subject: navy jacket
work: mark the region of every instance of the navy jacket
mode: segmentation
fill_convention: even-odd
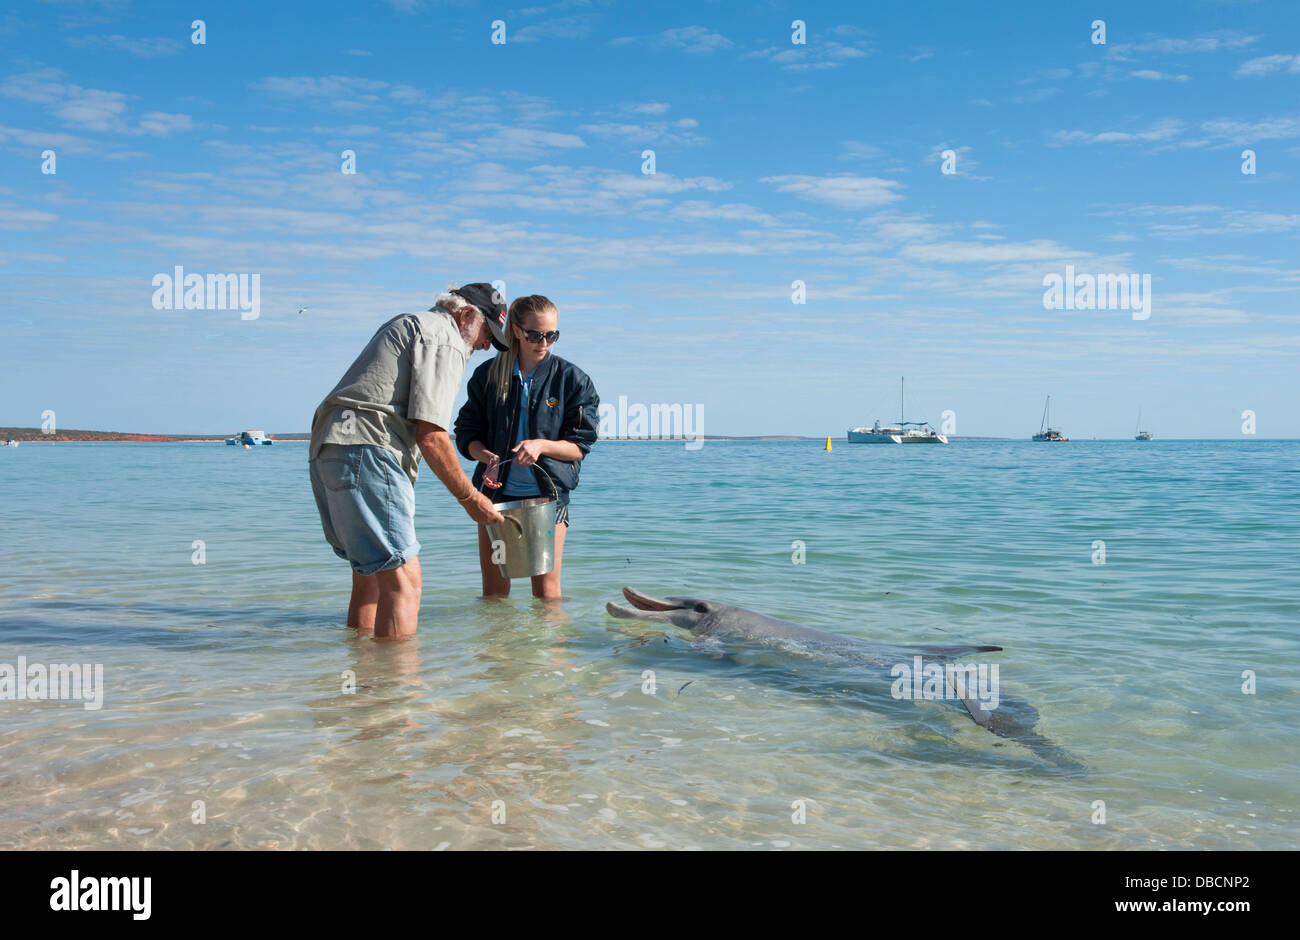
[[[551,440],[566,440],[576,444],[585,456],[597,439],[599,397],[589,376],[570,362],[550,353],[539,363],[531,378],[528,423],[530,437]],[[501,403],[488,381],[493,360],[489,359],[476,369],[468,383],[468,399],[458,414],[454,428],[457,449],[467,459],[474,460],[467,447],[476,439],[494,453],[507,460],[517,435],[521,381],[517,375],[511,377],[511,390],[505,401]],[[537,462],[551,477],[557,489],[567,491],[577,488],[581,461],[562,461],[543,455]],[[540,493],[549,497],[552,488],[541,472],[532,467]],[[486,465],[478,462],[472,481],[476,489],[480,489]],[[499,478],[504,479],[504,468]]]

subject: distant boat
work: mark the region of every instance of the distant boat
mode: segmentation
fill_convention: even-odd
[[[2,445],[5,447],[15,447],[15,448],[19,446],[19,442],[13,439],[9,439]]]
[[[860,443],[948,443],[947,437],[938,432],[926,422],[908,422],[904,420],[904,378],[900,378],[900,419],[897,426],[882,426],[877,418],[872,428],[861,427],[850,429],[847,436],[849,442]]]
[[[906,430],[894,439],[899,443],[907,444],[914,443],[948,443],[946,436],[938,432],[926,422],[901,422]]]
[[[270,445],[275,442],[261,430],[255,429],[250,429],[242,432],[237,442],[246,445]],[[232,441],[227,441],[227,443],[232,443]]]
[[[903,433],[903,428],[894,426],[882,426],[878,418],[872,428],[861,427],[850,429],[848,433],[848,441],[856,443],[898,443],[898,436]]]
[[[1153,439],[1153,435],[1150,431],[1144,430],[1140,430],[1141,420],[1141,409],[1139,409],[1138,421],[1135,427],[1135,440],[1140,441],[1149,441]]]
[[[1043,419],[1040,425],[1040,431],[1032,436],[1031,440],[1039,442],[1068,442],[1069,438],[1063,436],[1058,429],[1053,429],[1049,426],[1050,420],[1050,394],[1047,398]]]

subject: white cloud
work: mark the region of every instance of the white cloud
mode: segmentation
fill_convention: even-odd
[[[1044,87],[1029,91],[1021,95],[1015,96],[1010,99],[1011,103],[1020,104],[1028,104],[1037,103],[1053,96],[1059,93],[1060,89],[1053,87]]]
[[[675,121],[651,121],[635,124],[619,122],[606,122],[580,125],[578,129],[591,136],[628,142],[638,147],[658,145],[692,145],[702,143],[705,139],[692,131],[699,125],[696,120],[683,118]]]
[[[1200,126],[1202,130],[1214,136],[1230,142],[1249,142],[1268,139],[1286,139],[1300,137],[1300,117],[1284,116],[1286,117],[1271,117],[1252,122],[1221,119],[1203,122]]]
[[[182,114],[158,112],[147,112],[142,114],[135,132],[154,136],[165,137],[175,133],[189,131],[194,127],[194,123],[188,115]]]
[[[380,93],[390,89],[389,83],[377,80],[337,75],[319,77],[299,76],[271,76],[252,83],[254,89],[275,97],[300,101],[310,101],[339,108],[363,109],[381,104],[383,100]]]
[[[1234,74],[1239,77],[1246,77],[1259,76],[1278,71],[1283,71],[1291,73],[1300,73],[1300,54],[1293,55],[1279,54],[1252,59],[1243,64]]]
[[[152,111],[145,113],[134,126],[128,119],[128,97],[125,93],[86,88],[63,81],[62,73],[55,69],[45,69],[15,76],[0,85],[0,95],[36,104],[47,105],[50,113],[65,123],[88,131],[134,135],[167,136],[171,133],[193,129],[195,122],[187,115]]]
[[[1166,141],[1178,136],[1187,127],[1181,120],[1170,118],[1159,120],[1145,130],[1089,132],[1077,130],[1069,131],[1055,131],[1051,139],[1058,144],[1079,143],[1146,143]]]
[[[52,223],[58,221],[58,216],[44,211],[18,208],[10,206],[0,206],[0,228],[14,230],[28,230],[45,227]]]
[[[171,38],[137,38],[114,34],[112,35],[95,35],[73,36],[67,38],[67,43],[73,47],[107,49],[121,51],[143,58],[159,58],[179,54],[185,46],[178,40]]]
[[[871,160],[883,156],[884,151],[877,146],[859,141],[848,140],[841,143],[842,156],[847,159],[854,159]]]
[[[1078,256],[1082,254],[1050,240],[1035,240],[1019,243],[947,242],[906,246],[901,253],[905,257],[919,261],[937,263],[968,263],[1007,264],[1020,262],[1057,261]]]
[[[652,48],[676,50],[691,53],[707,53],[732,47],[733,42],[723,35],[702,26],[689,26],[669,29],[659,33],[643,36],[617,38],[611,41],[611,45],[643,44]]]
[[[902,185],[896,181],[845,174],[828,176],[787,175],[765,177],[760,181],[772,185],[779,191],[846,209],[868,208],[887,204],[903,198],[897,191]]]
[[[1160,81],[1165,80],[1179,82],[1183,82],[1190,81],[1190,76],[1185,74],[1173,74],[1161,72],[1156,70],[1144,69],[1133,71],[1129,74],[1133,77],[1146,80]]]
[[[525,43],[559,39],[584,39],[591,34],[593,26],[592,17],[579,15],[559,18],[526,26],[507,34],[508,41]]]
[[[67,96],[53,107],[54,114],[65,122],[91,131],[120,132],[126,129],[127,98],[125,94],[92,89],[83,89],[76,86],[68,86]]]
[[[1106,51],[1111,58],[1127,61],[1140,54],[1169,55],[1180,55],[1196,53],[1211,53],[1241,49],[1258,41],[1259,36],[1245,34],[1238,31],[1225,30],[1194,37],[1179,38],[1173,37],[1157,37],[1137,42],[1108,44]]]
[[[837,68],[843,65],[848,60],[868,57],[870,53],[861,49],[837,43],[829,43],[810,48],[805,46],[795,47],[788,49],[770,49],[757,52],[752,55],[766,58],[786,70],[793,71],[821,70]]]

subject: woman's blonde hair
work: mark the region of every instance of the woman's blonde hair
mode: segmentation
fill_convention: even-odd
[[[519,353],[520,341],[511,326],[516,324],[522,331],[525,320],[530,316],[551,311],[558,313],[558,309],[549,299],[541,295],[527,295],[515,299],[510,305],[507,318],[506,331],[509,347],[507,351],[498,351],[494,359],[489,378],[490,384],[494,385],[499,402],[505,402],[511,389],[511,381]]]

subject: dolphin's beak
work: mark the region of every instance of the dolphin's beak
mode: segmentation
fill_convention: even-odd
[[[691,605],[676,599],[660,599],[649,596],[629,587],[623,587],[623,595],[637,609],[631,609],[611,602],[606,605],[607,612],[613,616],[621,618],[666,619],[660,615],[684,609]]]

